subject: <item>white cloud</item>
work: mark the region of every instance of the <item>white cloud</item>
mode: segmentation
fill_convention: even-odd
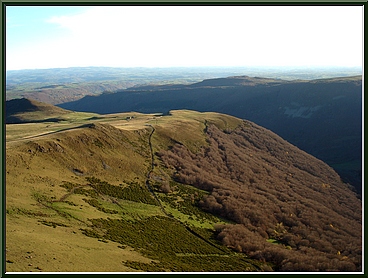
[[[78,14],[52,17],[46,22],[64,30],[64,35],[56,40],[48,41],[22,54],[28,56],[31,50],[38,54],[33,58],[45,64],[55,64],[75,66],[99,65],[112,66],[162,66],[259,65],[343,65],[358,65],[362,58],[362,7],[338,6],[334,7],[264,6],[150,6],[129,6],[107,7],[92,7]]]

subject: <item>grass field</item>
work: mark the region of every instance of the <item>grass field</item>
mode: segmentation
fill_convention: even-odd
[[[149,137],[154,127],[154,133],[151,139],[153,153],[169,146],[175,141],[183,142],[195,150],[206,143],[203,131],[207,122],[217,123],[223,129],[234,128],[239,121],[231,117],[221,117],[214,113],[201,113],[190,111],[172,111],[170,115],[165,116],[154,114],[127,113],[107,115],[80,113],[63,114],[63,121],[6,125],[6,160],[7,169],[6,178],[6,272],[59,272],[80,271],[87,272],[174,271],[259,271],[262,264],[246,260],[245,256],[234,253],[221,245],[214,237],[214,225],[225,221],[199,209],[195,203],[207,192],[174,182],[160,165],[158,158],[154,155],[154,169],[150,169],[151,161]],[[170,182],[172,191],[164,194],[160,188],[162,181]],[[145,182],[151,183],[159,202],[153,197],[146,187]]]

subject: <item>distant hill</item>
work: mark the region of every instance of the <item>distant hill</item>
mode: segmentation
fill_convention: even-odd
[[[245,68],[141,68],[90,67],[73,67],[71,68],[37,69],[31,70],[13,70],[7,71],[6,80],[6,100],[21,98],[27,98],[51,104],[58,104],[77,100],[87,95],[97,95],[106,92],[112,92],[121,89],[147,84],[173,84],[181,83],[190,84],[208,78],[238,74]]]
[[[95,271],[202,272],[294,271],[362,271],[362,203],[348,185],[342,182],[336,172],[325,163],[290,144],[274,133],[252,122],[227,115],[211,112],[202,113],[187,110],[169,111],[166,115],[129,113],[97,116],[63,123],[32,123],[33,131],[29,131],[30,124],[11,125],[7,133],[6,168],[6,271]],[[33,136],[12,140],[12,133],[21,134],[34,131]]]
[[[10,70],[6,72],[6,100],[18,98],[28,98],[52,104],[58,104],[77,100],[87,95],[96,95],[106,92],[110,92],[135,86],[167,84],[190,84],[206,79],[232,76],[245,75],[269,77],[283,79],[304,79],[308,80],[320,78],[357,75],[362,72],[361,67],[343,68],[311,68],[265,67],[185,67],[151,68],[87,67],[72,67],[70,68],[34,69],[30,70]]]
[[[6,101],[5,106],[5,123],[24,123],[28,122],[49,121],[57,121],[59,117],[63,115],[72,112],[49,104],[30,99],[23,98],[21,99],[17,99]]]
[[[245,76],[211,79],[189,85],[148,86],[131,88],[114,93],[95,96],[87,96],[80,100],[59,105],[63,108],[79,111],[87,111],[99,113],[111,113],[127,111],[136,111],[144,113],[166,112],[172,109],[190,109],[200,111],[213,111],[232,115],[244,119],[250,120],[273,131],[291,143],[321,159],[334,168],[346,182],[353,184],[361,193],[362,150],[362,81],[360,76],[334,78],[311,80],[291,80],[287,81],[273,78],[256,78]]]

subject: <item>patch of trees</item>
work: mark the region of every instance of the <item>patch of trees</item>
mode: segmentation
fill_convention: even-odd
[[[124,246],[130,246],[153,260],[158,260],[159,262],[151,261],[151,263],[145,263],[133,261],[122,262],[127,266],[138,270],[159,272],[166,271],[194,272],[207,271],[255,271],[260,269],[263,264],[254,266],[251,261],[247,260],[244,256],[233,256],[230,254],[219,251],[219,249],[196,237],[177,221],[163,216],[154,216],[135,221],[119,219],[90,219],[91,223],[91,227],[87,229],[82,229],[83,234],[102,240],[109,240],[120,243]],[[199,228],[195,230],[203,235],[207,231],[199,232]]]
[[[285,271],[360,271],[362,254],[362,213],[361,202],[347,184],[342,183],[339,177],[329,166],[285,141],[273,133],[252,123],[248,122],[233,131],[225,133],[212,124],[207,128],[208,146],[195,154],[183,145],[176,144],[169,150],[158,153],[167,168],[172,169],[174,179],[178,182],[191,185],[210,192],[197,204],[204,210],[236,222],[239,224],[217,227],[218,237],[226,246],[259,260],[274,263],[274,270]]]
[[[287,81],[239,76],[226,78],[207,80],[195,84],[175,86],[171,85],[141,87],[118,91],[114,94],[103,94],[97,97],[88,97],[75,102],[64,104],[60,107],[76,111],[85,111],[101,113],[113,113],[129,111],[148,113],[166,112],[170,110],[187,109],[204,112],[210,111],[228,114],[243,119],[248,119],[275,132],[294,144],[326,162],[335,168],[344,180],[355,186],[356,190],[361,193],[362,181],[362,76],[313,80],[309,81],[301,80]]]
[[[108,195],[117,198],[136,202],[140,202],[148,204],[157,205],[157,204],[148,190],[143,186],[135,182],[132,183],[125,187],[112,185],[105,181],[101,181],[100,179],[93,177],[87,177],[87,182],[88,180],[90,186],[95,189],[98,193]]]
[[[167,194],[162,194],[159,196],[160,200],[171,206],[172,208],[176,209],[182,213],[188,215],[190,219],[196,219],[201,222],[207,220],[215,222],[218,220],[211,213],[205,212],[199,208],[198,203],[201,201],[205,194],[204,192],[192,187],[171,181],[171,188],[175,189],[174,192]]]
[[[88,199],[84,198],[83,200],[92,206],[96,208],[96,209],[105,213],[113,214],[117,214],[118,212],[117,210],[113,210],[106,208],[103,207],[98,201],[99,200],[93,199]]]

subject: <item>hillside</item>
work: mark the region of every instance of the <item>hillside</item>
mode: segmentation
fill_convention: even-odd
[[[131,87],[148,84],[190,84],[208,78],[238,74],[244,70],[244,68],[228,68],[224,67],[218,68],[125,68],[103,67],[75,67],[71,68],[40,69],[28,70],[13,70],[7,71],[6,78],[6,100],[22,98],[32,99],[51,104],[59,104],[77,100],[89,95],[98,95],[105,92],[110,92]],[[311,76],[323,74],[318,71]],[[333,70],[330,74],[335,75],[340,71],[335,72]],[[357,70],[353,68],[353,73]]]
[[[113,113],[131,111],[136,111],[144,113],[164,113],[173,109],[189,109],[203,112],[212,111],[232,115],[242,119],[247,119],[271,130],[286,140],[327,163],[336,170],[345,181],[351,183],[356,188],[357,192],[361,192],[362,182],[362,84],[361,76],[308,80],[285,80],[270,78],[259,78],[244,76],[212,79],[189,85],[146,86],[127,89],[110,94],[103,94],[99,96],[89,96],[74,102],[61,104],[60,107],[78,111],[101,113]]]
[[[5,106],[5,123],[21,123],[43,121],[57,121],[59,117],[71,112],[67,110],[48,104],[30,99],[22,98],[23,99],[18,99],[6,101]]]
[[[216,113],[204,113],[185,110],[171,111],[167,115],[130,113],[89,116],[79,113],[78,117],[60,122],[44,122],[7,125],[6,162],[6,271],[192,271],[196,272],[207,271],[361,271],[362,227],[361,202],[351,190],[329,166],[285,141],[273,133],[251,122]]]

